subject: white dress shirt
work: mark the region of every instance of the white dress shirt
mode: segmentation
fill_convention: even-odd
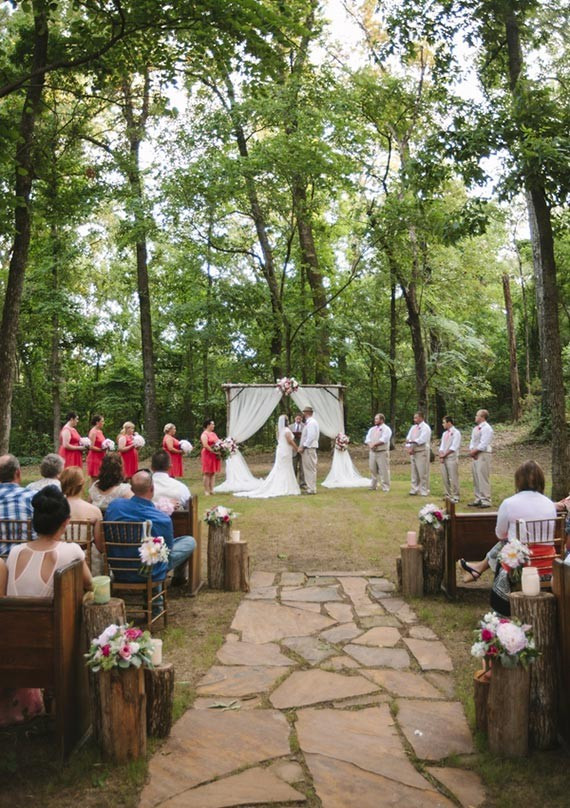
[[[186,510],[191,496],[189,488],[183,483],[176,479],[171,477],[165,472],[154,472],[153,476],[154,490],[153,501],[156,505],[158,498],[165,497],[179,501],[182,508]]]
[[[461,443],[461,434],[459,430],[452,426],[450,429],[444,431],[441,440],[439,450],[440,455],[446,454],[450,452],[458,454]]]
[[[418,445],[419,446],[429,444],[431,440],[431,429],[425,421],[420,422],[420,423],[412,425],[408,433],[406,440],[406,444]]]
[[[386,448],[389,449],[392,434],[392,430],[386,423],[378,425],[373,425],[368,431],[365,440],[365,444],[372,448],[371,444],[381,443],[386,445]]]
[[[315,418],[311,416],[306,422],[301,439],[301,446],[304,448],[318,448],[320,431],[318,423]]]
[[[491,446],[494,434],[492,428],[488,422],[484,421],[474,427],[472,431],[469,449],[481,452],[492,452]]]

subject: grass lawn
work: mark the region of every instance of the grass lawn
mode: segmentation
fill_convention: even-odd
[[[230,505],[241,514],[237,525],[249,543],[252,569],[275,571],[347,570],[376,569],[395,581],[395,557],[408,529],[417,529],[417,511],[425,502],[440,501],[442,492],[438,463],[432,464],[432,496],[426,500],[409,496],[409,467],[400,449],[392,457],[393,485],[389,495],[364,489],[319,490],[318,496],[264,500],[237,499],[229,495],[200,500],[200,508],[216,504]],[[18,808],[34,801],[48,808],[73,805],[79,801],[85,806],[134,806],[145,775],[145,762],[115,768],[102,764],[93,745],[86,745],[62,770],[53,763],[46,720],[39,720],[23,729],[0,731],[0,804]],[[168,629],[161,634],[165,642],[165,656],[176,665],[177,686],[176,711],[178,716],[193,702],[196,682],[213,662],[240,598],[240,594],[211,592],[204,588],[197,598],[189,598],[173,589],[170,603],[172,615]],[[471,764],[482,775],[489,792],[489,805],[506,808],[520,804],[521,799],[530,805],[568,806],[567,754],[559,750],[535,755],[519,763],[494,760],[486,752],[485,738],[477,737],[478,753]],[[472,675],[478,665],[469,653],[475,621],[488,607],[488,590],[462,589],[457,602],[450,603],[442,597],[422,598],[411,603],[423,623],[432,627],[445,643],[453,660],[457,697],[463,702],[469,721],[473,726]],[[493,502],[497,504],[513,492],[513,473],[519,462],[532,456],[548,468],[548,449],[521,443],[522,433],[498,430],[492,477]],[[461,461],[462,504],[473,498],[468,458]],[[261,477],[272,465],[271,455],[247,457],[253,472]],[[194,491],[201,492],[198,460],[190,459],[188,480]],[[351,454],[362,473],[366,473],[366,455],[358,448]],[[320,455],[320,480],[328,469],[328,457]]]

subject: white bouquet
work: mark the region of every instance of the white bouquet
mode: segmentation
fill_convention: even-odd
[[[135,432],[133,436],[133,444],[136,449],[141,448],[145,446],[145,440],[139,433]]]
[[[192,451],[193,447],[192,443],[190,441],[186,440],[182,439],[184,440],[180,440],[180,448],[183,453],[187,455]]]
[[[91,446],[91,440],[87,437],[81,437],[80,440],[80,445],[84,448],[90,448]]]
[[[111,451],[115,451],[115,442],[111,439],[108,438],[104,440],[102,444],[102,448],[105,450]]]
[[[170,551],[163,537],[144,536],[138,551],[142,564],[139,570],[139,574],[143,576],[147,576],[151,574],[153,566],[159,563],[163,563],[168,561]]]

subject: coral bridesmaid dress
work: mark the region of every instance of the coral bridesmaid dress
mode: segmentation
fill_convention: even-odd
[[[174,478],[183,477],[183,464],[182,455],[170,451],[167,441],[167,435],[165,435],[163,439],[162,448],[170,454],[171,461],[171,465],[169,469],[169,476]],[[180,450],[180,441],[175,438],[172,438],[172,445],[175,449]]]
[[[134,437],[131,435],[125,435],[125,446],[130,447],[128,450],[121,453],[123,463],[124,475],[125,479],[130,479],[138,469],[139,460],[138,459],[138,452],[134,445]]]
[[[98,478],[101,464],[105,455],[105,451],[95,451],[90,447],[87,457],[87,474],[93,478]],[[105,437],[101,429],[96,429],[92,443],[92,447],[101,449]]]
[[[221,466],[221,461],[220,457],[203,447],[201,453],[202,473],[219,473]],[[206,430],[202,433],[202,437],[206,435],[208,443],[211,446],[216,443],[219,439],[215,432],[210,432]]]
[[[58,453],[64,460],[64,467],[66,468],[74,466],[83,467],[83,455],[81,451],[63,448],[63,430],[65,427],[60,432],[60,445]],[[70,438],[69,443],[73,446],[80,446],[80,433],[73,427],[67,427],[70,432]]]

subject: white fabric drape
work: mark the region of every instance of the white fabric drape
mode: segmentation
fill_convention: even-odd
[[[311,406],[322,434],[334,439],[338,433],[343,431],[343,410],[340,398],[340,392],[338,388],[308,388],[299,387],[298,391],[292,394],[292,398],[301,411],[307,406]]]
[[[260,485],[260,479],[254,477],[249,468],[241,452],[238,450],[225,461],[226,478],[224,482],[214,487],[214,491],[218,493],[253,490]]]
[[[370,487],[371,482],[369,478],[362,477],[354,465],[348,450],[342,451],[335,449],[333,451],[333,460],[331,468],[326,478],[321,485],[328,488],[337,488]]]

